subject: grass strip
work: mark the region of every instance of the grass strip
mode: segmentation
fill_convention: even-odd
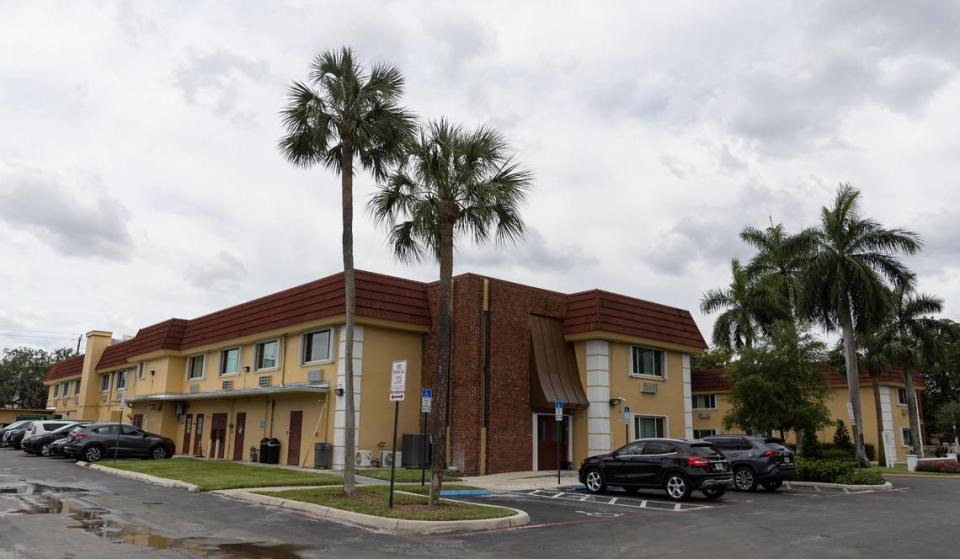
[[[201,491],[206,491],[241,488],[289,486],[336,485],[343,483],[340,477],[327,474],[273,467],[259,466],[233,462],[209,461],[186,458],[144,461],[142,460],[119,461],[116,466],[110,461],[101,461],[99,465],[126,471],[136,472],[185,482],[197,485]]]

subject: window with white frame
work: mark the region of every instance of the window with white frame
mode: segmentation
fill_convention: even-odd
[[[912,447],[912,436],[911,431],[909,427],[901,427],[901,436],[902,446],[907,447]]]
[[[648,376],[664,378],[664,351],[636,346],[631,346],[631,366],[630,373],[635,376]]]
[[[302,337],[302,351],[301,362],[304,364],[329,361],[332,357],[332,342],[333,338],[331,328],[322,330],[305,333]]]
[[[701,439],[707,437],[711,437],[716,435],[716,429],[693,429],[693,439]]]
[[[277,368],[279,363],[279,340],[275,339],[257,343],[255,347],[255,370],[267,370]]]
[[[74,395],[80,395],[81,382],[79,379],[73,381],[74,385]]]
[[[110,388],[110,374],[109,373],[105,374],[100,374],[100,392],[108,392]]]
[[[219,373],[221,376],[235,374],[239,373],[240,368],[240,348],[238,347],[221,350],[220,355]]]
[[[137,377],[137,381],[143,380],[145,372],[145,364],[146,363],[142,362],[138,365]]]
[[[201,354],[199,355],[191,356],[187,362],[187,380],[200,379],[204,377],[204,372],[205,356]]]
[[[716,394],[699,394],[692,396],[692,408],[696,410],[716,409]]]
[[[60,386],[62,386],[58,383],[53,386],[53,398],[55,399],[59,397],[60,391]]]
[[[117,391],[122,391],[126,389],[126,384],[127,370],[116,371],[116,383],[115,383]]]
[[[908,405],[907,392],[906,388],[897,388],[897,397],[898,405],[904,406]]]
[[[665,418],[661,416],[642,416],[638,415],[634,416],[635,438],[660,438],[665,437]]]
[[[62,385],[61,390],[61,394],[64,399],[68,396],[70,384],[70,381],[64,381]]]

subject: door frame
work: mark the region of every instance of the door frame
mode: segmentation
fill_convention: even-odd
[[[538,416],[549,416],[553,421],[555,417],[555,413],[544,413],[532,412],[532,463],[533,471],[540,471],[538,461]],[[572,430],[573,422],[573,415],[565,412],[563,413],[564,421],[563,420],[565,430],[568,435],[568,442],[567,461],[573,463],[573,451],[574,441]]]
[[[203,413],[199,413],[195,415],[194,431],[194,442],[192,451],[194,456],[202,458],[205,457],[203,450],[203,441],[202,437],[203,433],[203,427],[205,427],[205,418]]]
[[[235,461],[243,461],[243,456],[246,427],[246,411],[241,412],[236,412],[234,419],[234,435],[232,459]],[[241,416],[243,419],[242,423],[240,420]]]
[[[210,430],[210,435],[209,439],[211,443],[215,440],[213,437],[215,428],[217,424],[215,420],[222,418],[222,440],[216,439],[219,445],[211,448],[215,449],[211,453],[210,458],[223,459],[226,454],[227,439],[229,430],[228,428],[229,422],[229,413],[211,413]]]
[[[185,447],[182,453],[189,456],[192,452],[193,446],[193,423],[194,419],[193,414],[185,414],[184,433],[184,439]]]

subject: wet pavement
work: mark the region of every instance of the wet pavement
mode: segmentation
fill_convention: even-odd
[[[484,533],[425,536],[394,536],[311,518],[303,514],[240,503],[221,496],[159,487],[80,468],[65,460],[24,456],[18,452],[0,449],[0,559],[51,558],[177,557],[305,559],[315,557],[537,557],[561,553],[566,557],[624,556],[637,557],[812,557],[951,557],[957,529],[955,505],[960,499],[960,480],[894,478],[897,491],[866,493],[796,489],[775,493],[730,493],[718,502],[696,498],[678,508],[656,491],[628,495],[615,491],[595,497],[573,489],[505,492],[469,500],[522,508],[532,516],[529,526]]]

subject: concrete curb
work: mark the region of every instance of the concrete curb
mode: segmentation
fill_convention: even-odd
[[[881,485],[850,485],[831,483],[796,481],[785,481],[784,484],[788,488],[792,486],[805,487],[813,487],[833,489],[844,489],[852,491],[864,491],[868,490],[875,491],[889,491],[894,488],[892,483],[886,482]]]
[[[164,487],[184,489],[191,492],[198,492],[199,488],[197,485],[188,483],[182,481],[169,479],[136,472],[132,472],[85,462],[79,460],[76,465],[86,468],[117,476],[140,481]]]
[[[398,519],[370,515],[319,505],[254,493],[248,490],[221,490],[214,493],[252,503],[285,509],[306,512],[320,518],[349,523],[385,532],[400,533],[434,534],[461,531],[482,531],[522,526],[529,523],[529,517],[526,512],[508,507],[496,506],[515,511],[514,515],[508,517],[476,520],[442,521],[425,521]],[[493,506],[472,502],[468,504],[479,506]],[[280,488],[261,488],[260,491],[268,490],[273,491]]]

